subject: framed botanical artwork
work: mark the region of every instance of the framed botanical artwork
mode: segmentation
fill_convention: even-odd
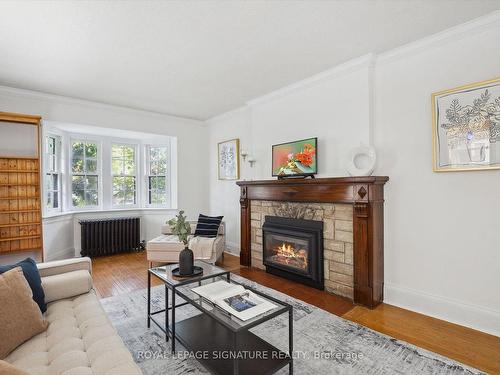
[[[445,171],[465,171],[495,169],[500,169],[500,78],[480,82],[443,91],[432,94],[433,157],[434,171],[438,172]]]
[[[218,178],[221,180],[235,180],[239,179],[240,170],[239,161],[239,138],[230,140],[218,143]]]

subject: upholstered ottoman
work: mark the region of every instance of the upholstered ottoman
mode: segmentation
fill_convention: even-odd
[[[178,262],[179,256],[180,251],[182,251],[184,247],[183,243],[179,242],[177,235],[167,234],[163,234],[147,242],[147,258],[149,262],[172,263]]]

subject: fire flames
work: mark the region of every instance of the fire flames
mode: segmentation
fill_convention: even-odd
[[[308,264],[307,257],[307,250],[303,249],[296,250],[292,245],[284,243],[274,248],[275,255],[272,256],[273,261],[291,266],[302,269],[307,269]]]

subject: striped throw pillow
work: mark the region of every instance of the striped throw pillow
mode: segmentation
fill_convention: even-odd
[[[200,214],[198,220],[194,236],[213,238],[217,237],[217,235],[223,216],[212,217]]]

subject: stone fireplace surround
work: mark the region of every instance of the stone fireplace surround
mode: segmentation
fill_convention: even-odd
[[[250,203],[251,211],[251,259],[252,266],[266,270],[263,261],[262,226],[265,220],[265,216],[275,216],[299,219],[322,221],[324,225],[323,235],[324,239],[324,277],[325,289],[329,292],[353,299],[353,223],[352,219],[353,211],[352,205],[347,204],[282,202],[276,201],[261,201],[255,200]]]
[[[324,223],[325,286],[327,291],[351,298],[355,304],[373,308],[383,301],[384,277],[384,185],[390,179],[385,176],[371,176],[367,177],[351,177],[246,181],[236,182],[240,186],[241,226],[240,265],[262,268],[262,225],[268,213],[272,215],[321,219]]]

